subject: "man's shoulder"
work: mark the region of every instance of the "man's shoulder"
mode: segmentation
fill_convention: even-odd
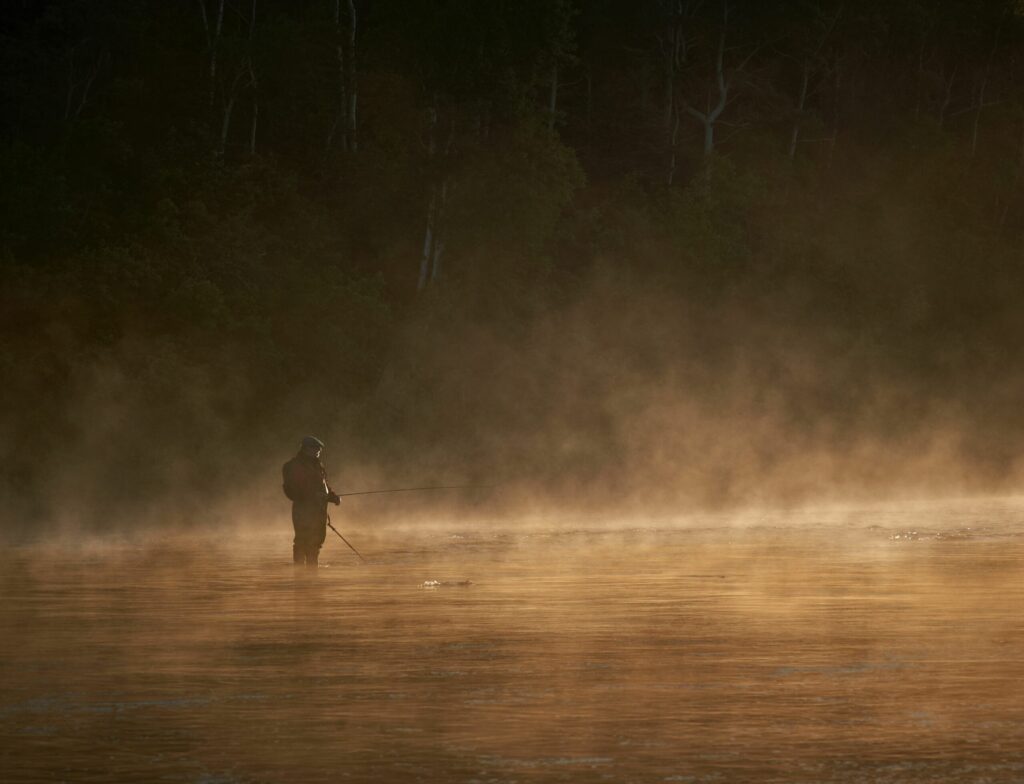
[[[293,457],[282,466],[283,472],[290,472],[295,471],[315,473],[321,470],[320,465],[305,458],[300,454]]]

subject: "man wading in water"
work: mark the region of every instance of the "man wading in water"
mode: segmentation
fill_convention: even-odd
[[[292,517],[295,534],[293,546],[293,559],[295,564],[315,568],[318,564],[318,553],[326,538],[327,514],[327,503],[340,504],[340,497],[330,487],[320,458],[324,445],[318,438],[308,436],[303,439],[299,453],[282,467],[284,494],[293,502]]]

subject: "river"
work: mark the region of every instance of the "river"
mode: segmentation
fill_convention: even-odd
[[[286,518],[279,530],[243,537],[210,532],[12,547],[0,557],[0,779],[9,782],[560,782],[1022,782],[1024,774],[1024,503],[994,500],[776,512],[736,520],[726,517],[588,522],[579,518],[371,529],[352,519],[335,521],[369,560],[365,565],[332,536],[316,573],[292,568]]]

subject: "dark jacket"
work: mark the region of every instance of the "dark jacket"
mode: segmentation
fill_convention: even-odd
[[[293,502],[304,506],[322,504],[325,508],[331,490],[327,480],[325,469],[319,460],[300,451],[297,455],[285,464],[282,469],[284,494]]]

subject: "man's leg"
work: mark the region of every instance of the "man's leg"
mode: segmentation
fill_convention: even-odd
[[[303,528],[297,520],[295,520],[293,514],[293,526],[294,530],[293,549],[293,561],[294,565],[299,566],[305,563],[306,548],[307,538],[304,534]]]
[[[293,503],[292,512],[292,518],[294,534],[293,543],[293,562],[297,567],[305,563],[305,551],[302,520],[298,506]]]
[[[311,543],[307,546],[305,554],[305,563],[307,567],[314,569],[318,568],[318,561],[319,545]]]
[[[318,558],[319,552],[326,539],[326,519],[318,523],[310,534],[309,545],[307,553],[307,565],[316,568],[318,565]]]

